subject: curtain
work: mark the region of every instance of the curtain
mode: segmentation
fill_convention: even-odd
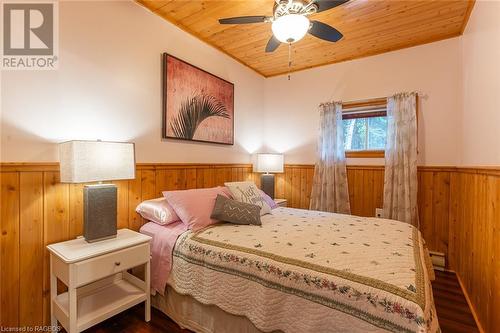
[[[401,93],[388,98],[387,109],[387,138],[385,154],[384,205],[384,217],[405,222],[418,227],[417,192],[417,130],[416,109],[417,97],[416,93]]]
[[[318,144],[318,156],[315,166],[312,191],[311,196],[310,209],[315,210],[339,213],[350,214],[350,207],[347,180],[346,164],[344,147],[342,117],[342,104],[335,101],[335,103],[320,104],[320,130]]]

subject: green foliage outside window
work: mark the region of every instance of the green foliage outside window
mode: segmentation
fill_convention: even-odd
[[[387,118],[383,115],[378,117],[374,117],[350,119],[343,119],[344,139],[344,146],[346,151],[353,150],[385,150],[387,123]]]

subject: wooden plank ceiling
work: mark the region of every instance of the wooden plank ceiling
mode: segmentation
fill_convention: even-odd
[[[461,35],[467,23],[468,18],[474,4],[474,0],[426,0],[422,1],[366,0],[352,0],[347,3],[331,10],[312,15],[310,19],[319,20],[333,26],[343,33],[344,38],[336,43],[326,42],[309,35],[293,45],[293,71],[369,56],[453,37]],[[228,0],[224,1],[208,0],[137,0],[137,2],[186,31],[222,51],[266,77],[288,73],[288,45],[282,45],[273,53],[264,52],[267,41],[272,35],[270,23],[265,23],[242,25],[219,25],[218,18],[252,15],[272,15],[273,0]]]

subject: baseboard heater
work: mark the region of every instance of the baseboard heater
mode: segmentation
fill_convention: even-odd
[[[435,270],[444,271],[445,269],[445,257],[444,253],[432,251],[429,251],[430,256],[432,261],[433,267]]]

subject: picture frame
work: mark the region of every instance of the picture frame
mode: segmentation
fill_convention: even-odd
[[[163,100],[162,135],[163,139],[171,139],[229,145],[234,145],[234,84],[187,62],[167,53],[163,53],[162,60],[163,83],[162,88]]]

